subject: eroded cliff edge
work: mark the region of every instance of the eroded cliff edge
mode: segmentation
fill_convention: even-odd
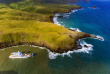
[[[0,14],[3,16],[0,16],[0,48],[4,48],[12,46],[21,45],[35,45],[45,47],[52,51],[52,52],[56,52],[61,53],[77,49],[77,40],[85,38],[94,37],[94,35],[85,33],[84,32],[80,32],[72,31],[61,26],[56,25],[51,22],[52,18],[53,17],[55,13],[66,13],[71,11],[71,9],[78,9],[82,7],[75,5],[53,4],[38,4],[33,6],[30,4],[28,5],[23,5],[26,4],[27,2],[26,0],[26,3],[24,2],[10,4],[10,7],[6,6],[8,5],[3,5],[3,8],[0,9]],[[24,8],[23,6],[24,6],[26,7]]]

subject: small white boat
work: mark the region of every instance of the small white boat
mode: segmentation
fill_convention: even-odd
[[[27,53],[29,54],[24,53],[17,51],[19,52],[12,52],[9,57],[10,58],[28,58],[33,56],[35,54],[31,53]]]

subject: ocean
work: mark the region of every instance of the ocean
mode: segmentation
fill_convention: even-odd
[[[40,47],[30,46],[19,46],[15,47],[7,48],[3,50],[0,50],[0,74],[110,74],[110,33],[110,1],[91,1],[89,2],[85,2],[71,3],[71,5],[79,5],[83,7],[84,8],[80,9],[73,10],[69,13],[64,13],[62,18],[58,18],[56,17],[53,19],[56,24],[63,26],[67,28],[76,28],[80,31],[88,33],[93,34],[104,39],[104,41],[93,39],[92,38],[80,40],[82,46],[83,45],[85,44],[90,46],[92,47],[88,49],[83,47],[81,50],[74,51],[70,51],[67,53],[59,54],[57,53],[55,54],[49,51],[48,49]],[[8,58],[9,54],[13,51],[28,51],[32,52],[36,54],[35,57],[33,57],[26,59],[10,59]],[[94,7],[95,5],[95,9],[90,7]],[[55,14],[58,15],[60,14]]]
[[[79,2],[75,4],[70,3],[72,4],[70,5],[77,5],[82,6],[82,9],[74,10],[73,10],[69,13],[62,14],[64,15],[63,18],[55,18],[54,21],[56,21],[55,23],[63,26],[67,28],[76,28],[83,32],[84,32],[88,33],[93,34],[99,37],[104,38],[104,41],[102,41],[90,38],[88,39],[84,39],[82,44],[88,44],[92,46],[94,46],[89,50],[88,50],[84,48],[79,51],[77,52],[79,53],[72,53],[71,56],[71,61],[68,62],[72,64],[69,64],[68,67],[70,66],[74,67],[73,69],[73,73],[75,74],[110,74],[110,69],[109,71],[110,65],[110,47],[109,49],[110,43],[110,1],[100,1],[96,0],[98,1],[83,2]],[[74,70],[78,72],[76,72],[74,73]],[[96,8],[91,8],[91,7],[95,7]],[[78,59],[78,61],[75,60]]]

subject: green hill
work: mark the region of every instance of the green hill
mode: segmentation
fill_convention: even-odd
[[[53,17],[55,13],[61,13],[68,12],[72,9],[82,8],[80,6],[74,5],[57,4],[45,3],[35,3],[31,0],[32,1],[28,0],[24,1],[15,3],[7,4],[0,4],[0,48],[11,47],[9,46],[17,45],[21,45],[25,44],[34,45],[44,46],[50,49],[51,51],[58,52],[63,53],[61,52],[72,50],[72,49],[77,47],[77,45],[76,41],[79,39],[83,38],[90,37],[90,34],[88,34],[81,32],[70,31],[69,29],[65,29],[64,27],[60,26],[57,25],[52,23],[52,17]]]

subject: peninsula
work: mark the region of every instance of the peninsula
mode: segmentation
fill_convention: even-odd
[[[63,27],[53,23],[52,20],[56,12],[57,13],[65,13],[69,12],[73,9],[79,9],[82,7],[75,5],[68,5],[64,4],[46,3],[42,3],[38,1],[36,3],[36,0],[24,0],[22,1],[20,0],[20,2],[11,3],[7,4],[0,4],[0,47],[1,49],[7,47],[19,45],[26,45],[24,44],[40,46],[48,48],[53,52],[55,52],[62,53],[66,51],[66,52],[74,49],[77,49],[77,40],[85,38],[94,37],[92,34],[88,34],[83,32],[80,32],[72,31]]]

